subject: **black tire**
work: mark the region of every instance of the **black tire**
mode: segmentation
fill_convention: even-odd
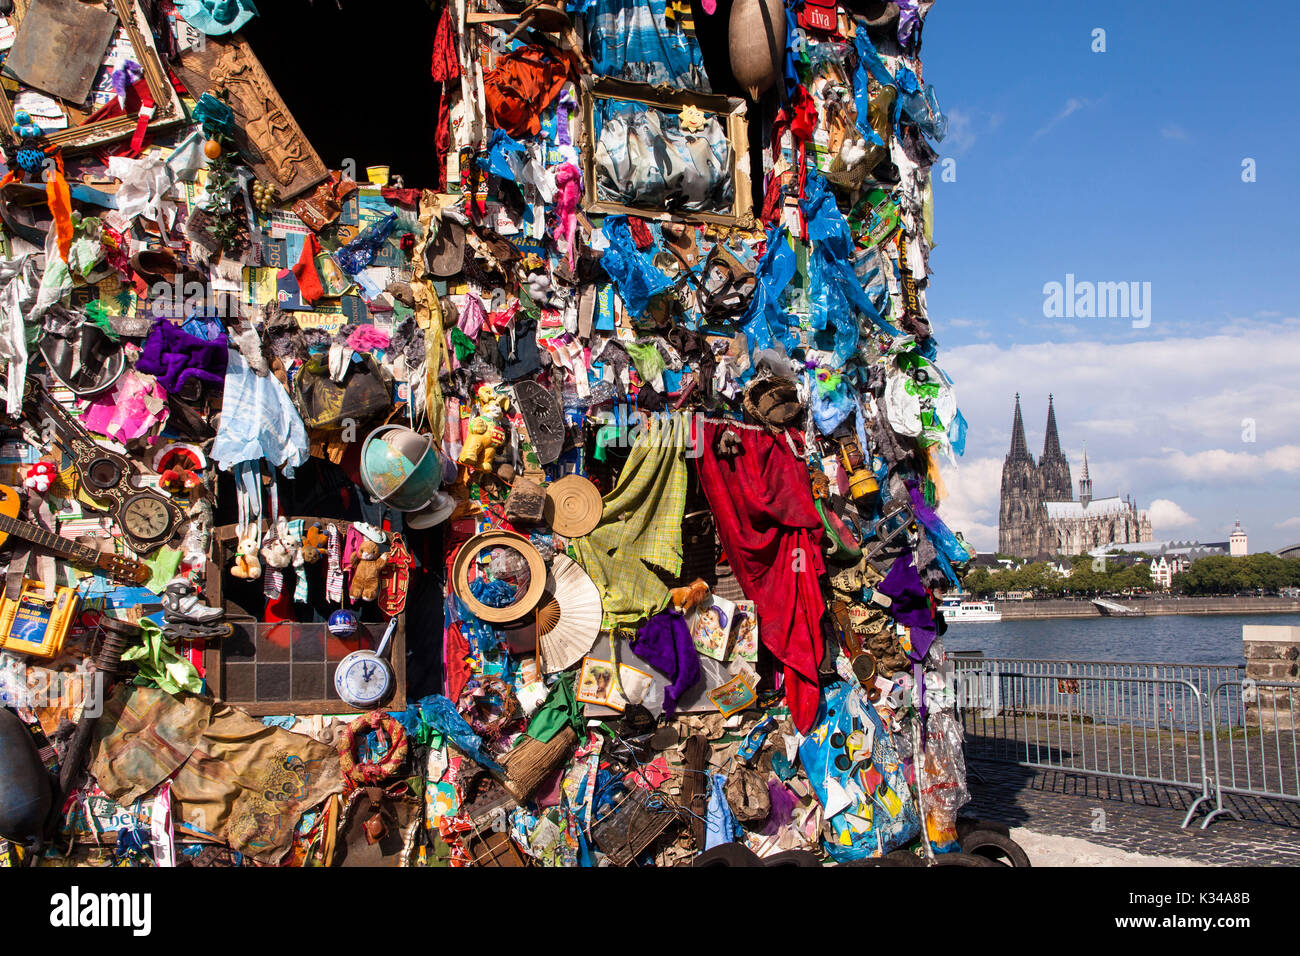
[[[994,831],[981,829],[969,832],[961,839],[962,853],[986,858],[997,865],[1026,868],[1032,865],[1026,852],[1010,837]]]
[[[925,867],[925,861],[919,856],[906,850],[898,849],[886,854],[881,863],[882,866],[903,867]]]
[[[1010,829],[1007,825],[994,821],[977,819],[972,817],[962,817],[957,820],[956,827],[959,842],[963,840],[967,834],[976,831],[989,831],[1010,837]]]
[[[920,857],[906,850],[899,849],[890,852],[882,857],[869,857],[839,864],[840,866],[857,867],[925,867],[925,862]]]
[[[753,867],[761,865],[758,857],[752,850],[740,843],[729,842],[714,847],[698,855],[690,864],[694,867]]]
[[[992,867],[1000,866],[1000,864],[984,856],[970,854],[963,852],[957,853],[952,852],[934,855],[934,866]]]
[[[759,858],[757,866],[782,868],[789,867],[815,867],[820,868],[822,864],[819,858],[812,851],[800,850],[791,850],[777,853],[767,857]]]

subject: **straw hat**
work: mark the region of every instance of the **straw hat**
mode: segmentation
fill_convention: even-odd
[[[569,475],[553,483],[547,488],[544,515],[546,521],[556,533],[568,538],[581,537],[591,532],[599,523],[603,514],[603,502],[599,490],[586,478],[576,475]]]

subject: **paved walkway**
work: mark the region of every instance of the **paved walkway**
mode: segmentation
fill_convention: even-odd
[[[1185,830],[1179,827],[1196,794],[1182,789],[1055,771],[1046,771],[973,759],[968,764],[972,800],[961,814],[1045,833],[1078,838],[1128,852],[1159,856],[1175,856],[1217,866],[1300,866],[1300,806],[1239,799],[1236,806],[1248,819],[1240,822],[1221,815],[1203,832],[1199,827],[1200,817]]]

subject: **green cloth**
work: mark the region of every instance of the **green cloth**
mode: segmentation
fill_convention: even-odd
[[[552,687],[546,700],[530,721],[525,732],[526,736],[533,738],[543,743],[549,742],[569,724],[577,731],[581,731],[584,722],[582,705],[577,701],[574,692],[575,673],[563,673]]]
[[[452,344],[458,361],[465,362],[476,353],[476,342],[468,337],[459,327],[453,327],[451,334]]]
[[[151,571],[150,580],[145,584],[146,588],[156,594],[161,594],[165,589],[168,583],[176,576],[183,554],[180,549],[164,546],[158,550],[151,556],[141,560]]]
[[[648,384],[657,381],[667,366],[663,355],[655,344],[651,343],[639,344],[641,343],[622,342],[621,344],[631,359],[636,368],[641,381]]]
[[[203,681],[194,665],[179,655],[173,647],[165,642],[160,628],[152,621],[146,618],[139,621],[143,634],[143,642],[128,649],[122,655],[122,660],[137,663],[138,674],[134,682],[138,686],[155,686],[174,697],[184,690],[198,695],[203,692]]]
[[[671,579],[680,574],[682,561],[682,529],[687,481],[685,451],[690,435],[690,417],[685,413],[651,416],[634,444],[614,490],[605,497],[602,521],[591,533],[572,542],[578,560],[596,584],[603,598],[605,627],[635,623],[665,608],[671,599],[667,587],[655,568],[662,569]]]

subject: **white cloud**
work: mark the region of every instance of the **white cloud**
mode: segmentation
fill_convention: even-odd
[[[1221,448],[1210,449],[1189,453],[1178,449],[1164,448],[1164,456],[1145,459],[1139,462],[1154,471],[1164,470],[1171,476],[1191,483],[1257,479],[1274,472],[1285,474],[1300,474],[1300,445],[1284,445],[1257,453],[1229,451]]]
[[[1147,510],[1154,532],[1170,531],[1188,527],[1197,524],[1197,519],[1183,510],[1178,504],[1171,500],[1165,499],[1157,499],[1152,501]]]
[[[1300,516],[1289,518],[1279,523],[1276,527],[1283,528],[1300,528]]]
[[[1164,125],[1160,130],[1160,134],[1162,138],[1170,140],[1185,141],[1189,139],[1187,131],[1177,124],[1171,124]]]
[[[1078,97],[1070,97],[1060,111],[1042,127],[1033,134],[1033,138],[1037,139],[1045,135],[1071,115],[1092,105],[1091,101]]]
[[[1104,435],[1135,435],[1138,430],[1138,422],[1130,417],[1125,419],[1113,419],[1082,421],[1078,423],[1078,427],[1085,429],[1092,433]]]
[[[1002,458],[987,457],[975,459],[962,457],[956,466],[949,465],[942,469],[942,474],[949,496],[941,501],[938,512],[943,521],[954,531],[960,531],[969,543],[981,551],[994,551],[997,544]]]
[[[1036,456],[1042,452],[1048,393],[1053,393],[1061,441],[1077,485],[1085,439],[1095,497],[1129,493],[1141,509],[1156,500],[1175,501],[1193,523],[1179,526],[1178,537],[1222,541],[1221,526],[1239,515],[1244,526],[1253,527],[1252,546],[1265,549],[1287,545],[1297,525],[1278,526],[1293,511],[1300,464],[1300,382],[1295,374],[1295,356],[1300,354],[1300,322],[1288,317],[1264,322],[1230,318],[1213,335],[1116,342],[1081,340],[1019,345],[968,344],[940,350],[939,363],[954,381],[959,405],[969,424],[966,459],[942,472],[952,497],[944,517],[984,551],[995,547],[1001,462],[1009,447],[1014,392],[1020,391],[1029,448]]]
[[[971,114],[958,108],[953,108],[946,113],[948,124],[945,140],[946,152],[950,155],[959,155],[968,151],[975,143],[978,138],[974,128],[974,122]]]

